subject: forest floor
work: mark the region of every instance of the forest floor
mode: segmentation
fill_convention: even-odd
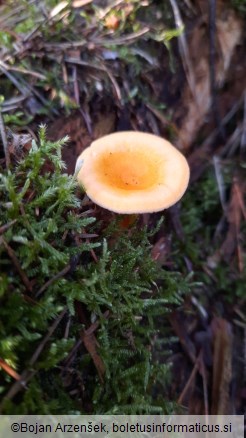
[[[10,161],[19,149],[29,150],[31,138],[36,138],[38,127],[42,122],[47,125],[49,139],[55,141],[67,135],[69,140],[62,153],[69,174],[73,174],[77,156],[94,140],[112,132],[128,130],[146,131],[167,138],[187,157],[191,171],[190,185],[182,200],[164,213],[164,223],[151,241],[151,255],[158,265],[169,271],[178,271],[192,279],[191,293],[185,295],[181,306],[172,308],[167,321],[170,331],[170,340],[164,348],[169,351],[167,361],[171,364],[172,376],[165,397],[176,402],[190,414],[213,413],[231,414],[243,412],[246,400],[246,315],[245,310],[246,288],[245,256],[246,252],[246,208],[245,204],[246,182],[246,90],[245,25],[245,2],[182,1],[172,0],[161,3],[153,0],[105,1],[80,0],[35,2],[21,0],[18,5],[0,1],[0,124],[2,144],[0,162]],[[154,227],[161,214],[144,214],[141,222],[150,228]],[[99,208],[91,205],[99,219],[110,221],[111,215]]]

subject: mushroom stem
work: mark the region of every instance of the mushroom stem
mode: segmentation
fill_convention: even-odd
[[[137,222],[138,216],[137,214],[131,214],[129,215],[123,215],[123,217],[120,221],[119,225],[121,229],[128,229],[130,228]]]

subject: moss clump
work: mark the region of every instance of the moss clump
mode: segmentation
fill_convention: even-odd
[[[243,263],[245,258],[245,226],[239,203],[232,206],[233,181],[236,175],[238,179],[238,186],[243,193],[244,189],[243,182],[245,180],[244,161],[236,160],[228,160],[222,164],[223,189],[225,209],[221,204],[219,188],[214,169],[210,167],[203,176],[187,193],[182,202],[183,206],[180,216],[185,237],[185,241],[181,242],[177,240],[174,244],[176,248],[176,269],[182,270],[183,262],[181,254],[185,253],[192,264],[194,272],[193,279],[200,284],[199,289],[203,290],[203,294],[199,293],[205,299],[211,297],[214,302],[215,296],[221,301],[233,302],[237,299],[245,297],[245,286],[246,274],[245,269],[240,271],[239,267],[238,248],[240,247]],[[234,232],[230,227],[230,221],[234,220],[238,214],[238,242],[234,246]],[[228,240],[228,235],[233,237]],[[230,218],[230,214],[236,215]]]
[[[116,220],[105,230],[81,205],[81,201],[76,195],[76,182],[72,177],[63,173],[64,165],[61,160],[61,148],[67,139],[54,143],[45,140],[45,128],[41,127],[39,144],[33,141],[29,153],[8,171],[0,167],[0,357],[9,370],[0,369],[0,389],[2,398],[1,413],[17,414],[22,413],[29,414],[104,413],[108,412],[119,413],[170,412],[172,405],[163,396],[163,387],[166,383],[169,369],[167,365],[153,360],[156,339],[165,337],[161,325],[170,305],[180,303],[180,294],[187,290],[186,281],[177,273],[166,272],[153,261],[150,254],[149,232],[136,226],[119,233]],[[17,386],[9,373],[10,368],[26,379],[26,386]],[[157,392],[152,389],[159,384],[162,391]],[[87,238],[88,234],[95,234],[100,237]]]

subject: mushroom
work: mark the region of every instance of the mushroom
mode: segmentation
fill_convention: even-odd
[[[104,208],[117,213],[127,214],[155,212],[165,209],[176,203],[183,196],[189,181],[189,167],[186,159],[173,145],[166,140],[152,134],[134,131],[127,131],[110,134],[94,141],[89,147],[85,149],[77,159],[75,171],[79,184],[83,186],[86,193],[93,202]]]

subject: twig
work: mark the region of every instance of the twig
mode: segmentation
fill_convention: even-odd
[[[185,72],[186,73],[187,81],[194,99],[197,104],[198,100],[196,92],[196,85],[195,78],[191,61],[188,47],[184,33],[182,32],[180,36],[179,34],[178,41],[180,54]],[[176,2],[176,0],[170,0],[170,1],[173,11],[176,27],[181,30],[185,27],[184,26],[178,6]]]
[[[8,392],[3,399],[0,408],[0,413],[2,409],[5,401],[13,399],[20,390],[25,387],[27,383],[33,376],[37,371],[33,370],[26,369],[22,373],[19,380],[12,385]],[[34,353],[30,360],[29,365],[32,368],[40,355],[46,344],[54,332],[67,311],[66,306],[64,309],[56,319],[48,330],[47,335],[43,339]]]
[[[27,87],[19,82],[14,75],[10,73],[6,67],[4,62],[0,60],[0,68],[2,71],[8,78],[13,84],[20,92],[23,96],[27,97],[29,93],[29,91]]]
[[[93,247],[90,251],[92,257],[97,264],[98,262],[98,257],[96,255],[95,250],[94,252]],[[90,242],[88,238],[86,239],[86,243],[88,243],[89,245]]]
[[[246,150],[246,91],[244,91],[244,112],[243,125],[241,139],[240,146],[242,155],[243,154],[245,154]]]
[[[91,325],[89,328],[84,331],[85,336],[86,335],[90,335],[94,333],[98,328],[100,325],[100,321],[98,320],[96,321],[92,324]],[[102,316],[106,319],[108,319],[110,315],[110,311],[108,310],[104,312]]]
[[[203,356],[203,348],[201,351],[201,355],[199,360],[201,373],[202,377],[203,384],[204,400],[205,413],[206,417],[209,415],[209,411],[208,396],[207,377],[207,375],[204,363]]]
[[[45,75],[42,74],[31,70],[27,70],[23,68],[15,67],[13,67],[6,65],[6,69],[12,71],[13,71],[24,74],[29,75],[30,75],[37,78],[42,80],[46,80],[47,79]]]
[[[214,105],[216,96],[215,95],[216,91],[215,78],[215,60],[216,52],[215,45],[216,23],[216,0],[209,0],[208,4],[209,12],[209,50],[210,66],[209,64],[210,72],[210,87],[212,99]]]
[[[66,339],[68,339],[69,335],[70,328],[71,324],[71,316],[69,316],[66,326],[63,338]]]
[[[12,261],[24,284],[26,288],[29,292],[32,292],[32,287],[31,283],[28,278],[24,271],[22,269],[20,263],[13,250],[8,244],[3,237],[0,237],[0,244],[2,243],[8,253],[8,254]]]
[[[210,88],[212,103],[212,108],[217,127],[221,136],[225,141],[225,131],[224,126],[221,122],[221,120],[217,103],[217,94],[216,79],[215,66],[216,48],[215,44],[216,44],[215,40],[216,30],[216,0],[209,0],[209,59]]]
[[[82,339],[80,338],[75,344],[72,348],[70,352],[63,363],[64,364],[64,368],[69,368],[70,365],[73,360],[73,358],[77,351],[80,347],[82,344]]]
[[[191,0],[184,0],[184,2],[189,9],[195,14],[196,12],[195,7],[192,5]]]
[[[139,30],[139,31],[128,35],[124,37],[112,39],[102,39],[104,38],[99,39],[95,38],[96,39],[92,39],[89,41],[95,44],[99,44],[100,46],[107,45],[114,45],[130,44],[138,38],[144,35],[149,32],[150,28],[148,27],[144,27],[143,29]]]
[[[77,58],[67,57],[65,56],[64,60],[65,62],[79,65],[105,72],[108,76],[111,81],[113,86],[115,90],[116,95],[119,101],[121,101],[121,93],[120,88],[112,74],[105,65],[94,64],[84,61],[81,60]]]
[[[16,108],[17,107],[19,108],[24,100],[26,99],[26,96],[20,96],[12,98],[4,101],[1,106],[1,113],[8,112],[12,109]]]
[[[0,227],[0,235],[5,233],[8,229],[14,225],[17,221],[15,218],[14,220],[13,220],[10,222]]]
[[[244,198],[242,193],[243,193],[240,189],[240,183],[237,177],[235,177],[233,183],[234,181],[234,189],[237,197],[237,201],[240,207],[242,215],[243,215],[245,222],[246,220],[246,210],[244,202]]]
[[[224,158],[225,157],[229,158],[233,156],[236,151],[239,146],[240,148],[240,141],[243,130],[242,123],[239,123],[235,130],[228,139],[224,145],[222,150],[221,151],[220,156]]]
[[[17,7],[6,14],[2,16],[1,15],[0,21],[1,25],[2,23],[6,24],[8,19],[12,17],[14,15],[18,14],[19,17],[20,15],[20,13],[24,11],[25,11],[26,7],[24,6],[19,6]]]
[[[204,307],[194,295],[191,295],[191,301],[194,306],[195,306],[199,313],[201,317],[204,321],[207,321],[208,319],[208,314]]]
[[[7,138],[5,128],[3,119],[1,109],[0,107],[0,132],[2,140],[4,150],[6,165],[7,168],[9,168],[10,164],[10,158],[9,154]]]
[[[46,25],[52,21],[56,15],[60,13],[62,10],[68,6],[68,2],[61,2],[61,3],[54,7],[51,11],[48,17],[46,15],[40,6],[40,10],[42,10],[42,11],[44,15],[44,19],[38,23],[34,29],[33,29],[24,37],[23,42],[26,42],[31,39],[40,28],[44,25]],[[59,18],[62,19],[62,17]]]
[[[244,363],[244,379],[246,379],[246,325],[244,328],[244,340],[243,347]]]
[[[219,194],[221,205],[223,209],[224,213],[226,213],[227,207],[226,202],[225,191],[225,187],[221,170],[220,161],[218,156],[214,154],[213,161],[215,172],[215,176],[216,178],[219,191]]]
[[[240,108],[242,104],[243,100],[241,97],[234,105],[231,109],[224,117],[221,122],[221,123],[224,127],[232,118]],[[200,147],[200,148],[204,146],[210,145],[213,140],[215,139],[219,132],[219,130],[217,127],[204,141]]]
[[[65,62],[79,65],[94,69],[105,72],[105,68],[100,65],[93,64],[89,62],[83,61],[78,58],[69,57],[65,56],[64,59]]]
[[[157,109],[147,102],[145,105],[155,116],[162,124],[165,127],[170,127],[173,132],[174,132],[178,137],[179,133],[177,126],[166,117],[162,113],[162,112]]]
[[[52,51],[57,49],[66,51],[67,50],[75,48],[79,48],[87,45],[88,43],[88,42],[85,38],[84,40],[75,42],[77,41],[66,43],[48,43],[44,44],[44,49],[46,49]]]
[[[0,357],[0,368],[2,368],[8,375],[12,377],[16,380],[17,380],[17,381],[21,379],[21,376],[12,368],[2,359]]]
[[[105,68],[105,72],[106,72],[108,76],[111,81],[115,91],[116,96],[119,102],[121,102],[122,98],[120,88],[117,82],[112,74],[105,65],[104,67]]]
[[[196,360],[193,368],[189,378],[183,390],[178,399],[178,404],[182,404],[183,400],[184,399],[187,392],[194,379],[199,367],[200,353]]]
[[[83,109],[82,106],[80,106],[79,111],[81,114],[85,123],[87,130],[91,138],[93,136],[92,123],[91,118],[88,112]]]
[[[29,94],[32,94],[36,96],[40,101],[43,105],[48,106],[49,106],[49,101],[45,98],[43,96],[40,92],[38,92],[36,88],[32,86],[22,78],[21,80],[24,86],[28,91]],[[55,108],[51,108],[52,113],[55,115],[59,115],[59,111]]]
[[[47,288],[57,280],[62,277],[66,275],[70,270],[71,269],[71,265],[69,263],[65,268],[55,275],[44,284],[38,291],[35,295],[35,299],[36,298],[42,294]]]
[[[42,94],[38,92],[38,91],[22,78],[18,80],[15,75],[14,75],[8,71],[8,65],[6,69],[6,66],[4,62],[0,60],[0,69],[20,92],[25,98],[29,96],[30,94],[34,94],[41,102],[44,105],[48,106],[48,100],[42,96]],[[60,114],[59,113],[55,108],[52,108],[52,112],[56,115]]]
[[[108,6],[100,11],[99,15],[99,19],[101,20],[104,19],[107,14],[110,13],[111,10],[114,9],[121,4],[125,2],[125,0],[116,0],[113,2]]]
[[[93,361],[98,373],[99,378],[102,384],[104,382],[105,366],[105,365],[101,357],[97,351],[98,344],[95,336],[94,333],[100,325],[99,321],[94,322],[89,328],[85,330],[83,328],[80,332],[80,335],[85,347],[89,353]],[[111,312],[107,311],[103,314],[106,320],[109,316]]]
[[[67,311],[67,307],[65,307],[58,317],[55,320],[48,330],[47,334],[46,335],[41,342],[31,358],[29,363],[32,367],[34,364],[37,360],[45,346],[48,341],[59,324],[62,319],[65,315]]]
[[[209,162],[208,157],[211,153],[211,146],[219,133],[219,131],[217,127],[202,143],[199,147],[199,149],[193,152],[190,156],[188,160],[193,169],[191,176],[190,182],[192,183],[196,181],[202,174],[206,168]],[[241,107],[243,100],[241,97],[234,105],[232,108],[225,116],[221,121],[222,125],[226,125],[234,116]],[[224,148],[223,148],[218,152],[218,156],[223,156]],[[205,161],[204,156],[206,159]]]
[[[16,381],[11,387],[8,392],[2,399],[0,405],[0,414],[1,414],[4,407],[4,404],[6,400],[12,400],[19,391],[26,387],[26,385],[36,373],[37,371],[35,370],[31,371],[25,370],[20,376],[20,380]]]
[[[73,77],[74,93],[74,99],[77,105],[80,106],[80,102],[79,87],[78,82],[77,67],[75,66],[73,66],[73,71],[72,75]]]

